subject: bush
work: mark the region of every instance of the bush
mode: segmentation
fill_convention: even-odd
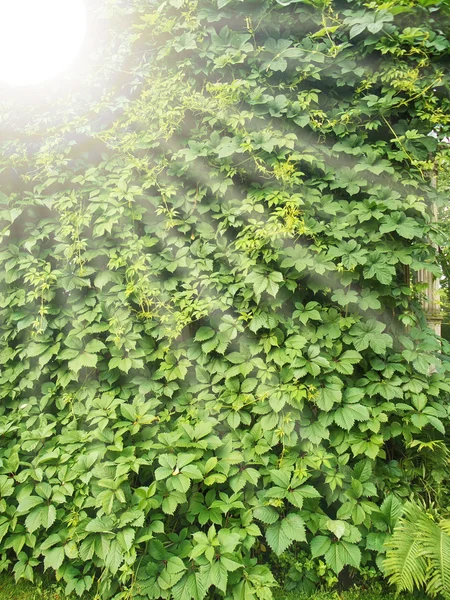
[[[403,499],[421,488],[422,476],[439,485],[444,467],[422,449],[443,443],[448,420],[448,362],[425,319],[408,274],[426,268],[436,273],[430,205],[436,194],[425,179],[436,140],[428,135],[437,122],[448,129],[448,9],[434,1],[373,3],[318,0],[172,0],[157,2],[106,2],[92,14],[93,31],[106,30],[81,84],[71,80],[52,90],[50,101],[35,107],[4,101],[1,179],[0,397],[0,548],[2,569],[13,568],[17,578],[32,579],[37,568],[51,569],[66,585],[66,593],[92,591],[102,598],[247,599],[269,600],[276,583],[267,555],[292,549],[324,562],[336,576],[346,568],[372,567],[398,516]]]

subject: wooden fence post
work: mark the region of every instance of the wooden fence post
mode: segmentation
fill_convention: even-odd
[[[443,317],[440,302],[440,283],[439,278],[436,277],[431,273],[425,270],[419,270],[417,273],[417,282],[427,284],[425,292],[425,297],[422,303],[424,310],[426,314],[427,324],[438,336],[441,336],[441,328]],[[438,220],[437,206],[434,203],[432,209],[433,210],[434,222]],[[437,184],[436,176],[432,176],[431,183],[435,188]]]
[[[426,283],[427,287],[425,291],[425,297],[422,303],[424,310],[426,314],[427,324],[437,335],[441,336],[441,326],[443,317],[440,305],[439,292],[440,287],[438,278],[437,278],[431,273],[425,270],[421,270],[417,272],[417,279],[418,283]]]

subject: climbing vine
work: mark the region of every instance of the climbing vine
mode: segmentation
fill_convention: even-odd
[[[445,2],[332,0],[106,0],[90,7],[92,27],[100,41],[89,50],[84,69],[30,101],[5,93],[1,113],[0,282],[0,566],[30,580],[40,567],[54,571],[69,593],[93,592],[98,598],[270,600],[283,552],[297,548],[298,558],[289,589],[319,582],[318,571],[332,579],[347,571],[383,566],[384,544],[409,496],[445,495],[445,431],[449,424],[447,347],[427,328],[414,275],[421,268],[440,274],[432,242],[440,239],[430,206],[440,195],[429,183],[436,143],[449,130],[449,10]]]

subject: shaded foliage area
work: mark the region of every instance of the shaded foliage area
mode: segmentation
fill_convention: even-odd
[[[381,563],[385,541],[401,514],[402,500],[415,493],[442,494],[447,458],[444,440],[448,422],[448,363],[426,322],[409,275],[422,268],[440,273],[432,244],[435,234],[430,204],[438,194],[427,181],[436,140],[427,134],[439,124],[444,135],[449,121],[448,85],[449,15],[445,3],[421,2],[178,0],[136,1],[102,3],[93,13],[93,23],[109,23],[110,32],[95,51],[84,89],[75,83],[69,96],[56,87],[49,103],[34,108],[9,101],[2,106],[0,298],[0,435],[0,565],[29,580],[42,564],[66,584],[66,593],[92,591],[102,598],[249,599],[269,600],[276,584],[269,557],[293,548],[308,560],[325,562],[328,575]],[[321,579],[314,567],[311,576],[292,573],[289,589],[309,589]]]

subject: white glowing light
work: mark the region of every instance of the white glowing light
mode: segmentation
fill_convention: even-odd
[[[12,85],[30,85],[49,80],[65,70],[76,57],[80,50],[86,31],[86,8],[83,0],[0,0],[0,81]]]

